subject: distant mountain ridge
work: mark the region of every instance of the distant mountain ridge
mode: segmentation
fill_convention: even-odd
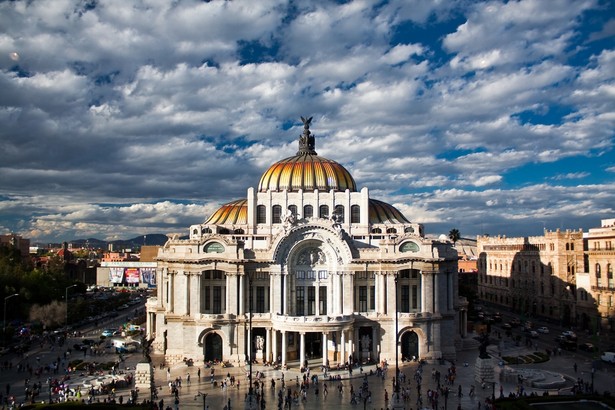
[[[169,238],[163,234],[148,234],[146,235],[141,235],[130,239],[109,241],[101,240],[96,238],[78,239],[67,241],[73,248],[83,247],[107,249],[109,244],[113,244],[115,249],[119,250],[124,249],[140,249],[143,245],[152,246],[163,246]],[[61,244],[51,244],[55,246],[61,246]],[[46,243],[46,244],[40,246],[47,246],[50,244]]]

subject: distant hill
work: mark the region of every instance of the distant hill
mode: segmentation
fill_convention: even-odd
[[[165,244],[168,238],[165,234],[147,234],[124,240],[105,241],[96,238],[78,239],[69,241],[73,246],[80,247],[87,246],[91,248],[98,248],[107,249],[109,244],[113,244],[116,249],[125,249],[129,248],[134,249],[138,249],[145,245],[154,246],[156,245],[161,246]]]

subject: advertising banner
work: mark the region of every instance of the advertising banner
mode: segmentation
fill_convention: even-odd
[[[141,276],[141,282],[147,284],[149,288],[157,287],[156,286],[156,269],[154,268],[140,268]]]
[[[139,269],[137,268],[126,268],[125,271],[125,279],[127,284],[138,284],[139,282],[140,275],[139,274]]]
[[[123,282],[124,274],[124,268],[109,268],[109,279],[111,283],[121,283]]]

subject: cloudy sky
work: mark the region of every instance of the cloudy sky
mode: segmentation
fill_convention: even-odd
[[[599,226],[601,219],[615,218],[615,6],[612,0],[449,1],[445,0],[337,1],[252,1],[84,0],[22,1],[0,1],[0,233],[16,232],[40,242],[81,238],[122,239],[146,233],[186,232],[189,225],[204,221],[221,203],[244,198],[270,164],[295,154],[302,125],[299,116],[311,116],[318,154],[341,163],[353,174],[359,188],[368,186],[372,197],[394,204],[412,221],[423,223],[427,234],[442,234],[456,227],[465,238],[483,233],[522,236],[542,234],[543,229],[584,229]]]

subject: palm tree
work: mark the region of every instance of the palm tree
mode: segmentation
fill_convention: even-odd
[[[456,242],[460,239],[460,233],[458,229],[454,228],[452,229],[451,229],[448,236],[453,243],[455,247]]]

